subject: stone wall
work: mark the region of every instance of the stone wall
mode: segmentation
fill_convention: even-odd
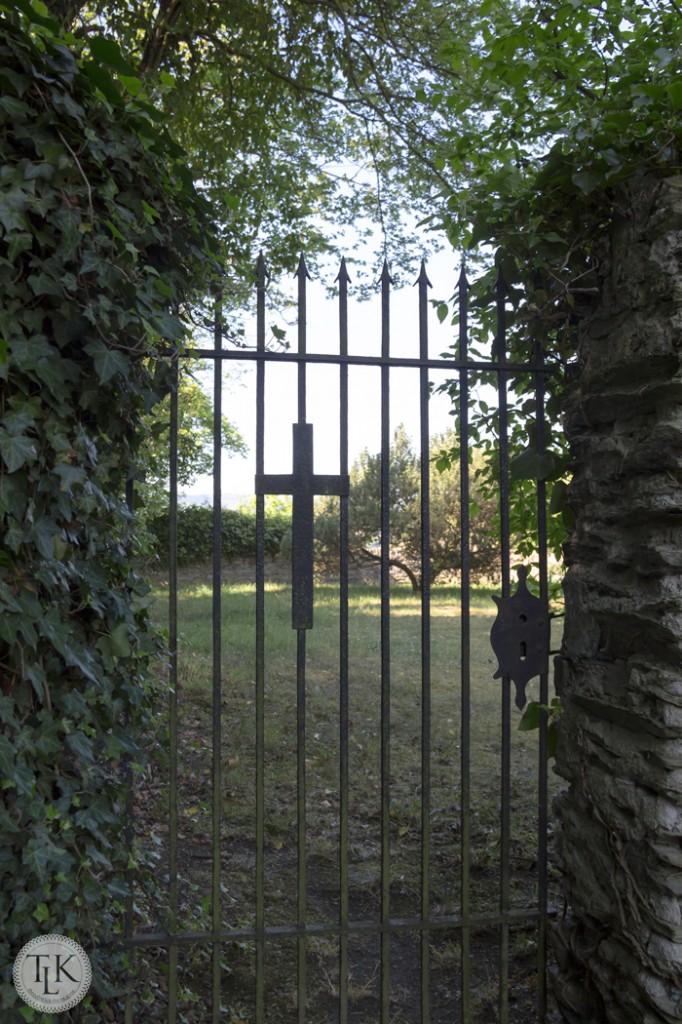
[[[566,627],[562,652],[556,663],[557,688],[565,707],[555,766],[570,785],[556,803],[559,820],[558,859],[564,878],[567,908],[552,930],[558,968],[553,983],[565,1019],[573,1024],[680,1024],[682,1017],[682,177],[663,181],[641,180],[624,190],[614,231],[600,259],[601,296],[583,328],[578,379],[567,400],[566,425],[574,458],[575,477],[569,493],[577,524],[567,546]]]

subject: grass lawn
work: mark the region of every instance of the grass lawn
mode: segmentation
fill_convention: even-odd
[[[250,583],[230,583],[222,588],[221,798],[222,908],[224,926],[251,926],[255,918],[255,590]],[[184,926],[196,925],[196,908],[210,891],[212,664],[212,600],[209,569],[181,574],[179,590],[179,852]],[[315,589],[315,627],[306,634],[306,801],[307,920],[320,923],[338,920],[339,850],[339,603],[337,586],[321,582]],[[296,921],[297,842],[296,635],[291,628],[291,592],[287,584],[269,582],[265,594],[265,721],[264,740],[265,860],[265,924],[290,924]],[[349,615],[349,886],[351,919],[377,919],[381,896],[381,677],[380,595],[377,587],[351,585]],[[420,915],[421,781],[421,599],[407,587],[392,585],[390,609],[390,773],[391,917]],[[431,603],[430,907],[432,916],[458,913],[461,907],[461,710],[459,590],[446,586],[433,588]],[[471,594],[471,912],[484,913],[499,908],[501,733],[501,682],[492,678],[498,664],[488,639],[495,612],[490,590],[477,588]],[[523,908],[536,906],[538,734],[517,731],[520,712],[512,705],[510,869],[512,906]],[[356,993],[357,1021],[374,1019],[369,1006],[376,988],[376,935],[351,961],[351,990]],[[310,939],[311,969],[330,1001],[338,991],[337,938]],[[249,996],[238,984],[252,975],[252,950],[244,948],[232,958],[231,1020],[249,1020]],[[457,930],[445,930],[432,940],[432,969],[455,979],[460,946]],[[282,1021],[296,1016],[281,1000],[291,1000],[295,976],[295,944],[291,942],[291,978],[284,967],[268,982]],[[482,1006],[477,1021],[494,1020],[494,997],[489,956],[482,954],[474,987]],[[167,621],[164,580],[157,580],[154,614],[161,625]],[[315,1003],[313,981],[311,1020],[334,1020],[325,1001]],[[514,941],[521,958],[533,943],[525,930]],[[408,996],[402,1010],[396,1009],[396,1020],[412,1020]],[[397,961],[411,957],[395,938]],[[528,686],[528,698],[537,700],[538,680]],[[408,969],[402,968],[402,984],[408,982]]]

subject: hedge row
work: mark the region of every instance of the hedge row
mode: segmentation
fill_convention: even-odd
[[[179,565],[207,561],[213,555],[213,508],[203,505],[179,506],[177,517],[177,550]],[[221,512],[221,557],[227,561],[255,556],[256,542],[256,512],[223,508]],[[269,512],[265,519],[265,554],[271,556],[278,553],[282,539],[291,527],[291,514],[286,512]],[[153,518],[149,524],[150,544],[155,555],[166,562],[170,548],[170,513],[166,512]]]

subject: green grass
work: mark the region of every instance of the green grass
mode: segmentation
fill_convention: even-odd
[[[252,585],[236,584],[222,587],[222,808],[226,835],[243,839],[253,836],[255,768],[255,593]],[[321,584],[315,588],[315,628],[307,633],[306,700],[306,755],[308,831],[311,851],[327,853],[336,840],[339,786],[339,615],[337,587]],[[356,585],[350,589],[349,754],[351,808],[351,843],[363,848],[377,845],[380,810],[381,710],[380,596],[376,588]],[[406,587],[394,586],[391,592],[390,652],[391,689],[390,708],[391,730],[390,761],[391,817],[401,850],[421,838],[421,598]],[[296,822],[296,633],[291,629],[290,590],[285,584],[266,584],[265,699],[265,773],[266,835],[274,847],[290,838]],[[451,586],[433,590],[431,605],[431,834],[434,847],[451,847],[458,833],[460,810],[461,693],[459,591]],[[501,682],[492,678],[498,664],[488,641],[495,610],[489,589],[475,589],[471,599],[471,802],[474,818],[472,862],[482,868],[497,857],[501,750]],[[179,660],[180,704],[185,720],[198,723],[182,730],[197,765],[210,746],[212,667],[212,600],[210,586],[195,580],[182,583],[179,592],[180,655]],[[520,714],[512,704],[512,839],[518,855],[531,858],[536,826],[537,734],[516,731]],[[192,802],[194,827],[206,827],[208,812]],[[209,760],[203,757],[202,781],[206,785]],[[537,696],[537,679],[529,685],[529,697]],[[158,601],[157,616],[163,622],[163,602]]]
[[[221,847],[225,879],[221,910],[226,924],[254,923],[255,791],[256,770],[255,593],[252,584],[236,583],[222,587],[221,646]],[[320,583],[315,588],[315,627],[306,634],[306,795],[307,915],[310,922],[338,919],[339,842],[339,606],[337,586]],[[181,903],[189,926],[198,900],[210,891],[212,664],[212,598],[209,575],[194,571],[181,574],[179,592],[179,804],[180,862],[184,880]],[[265,584],[264,792],[266,924],[290,924],[296,920],[297,786],[296,703],[296,634],[291,628],[291,588],[278,582]],[[379,588],[359,585],[350,587],[349,628],[349,867],[351,919],[377,916],[381,898],[381,613]],[[390,604],[390,794],[391,916],[419,916],[422,826],[422,728],[421,599],[408,588],[393,585]],[[457,913],[461,907],[461,759],[460,594],[455,587],[436,587],[431,596],[430,836],[430,913]],[[501,735],[502,683],[492,678],[498,664],[488,638],[496,610],[489,589],[477,588],[471,593],[471,912],[493,912],[499,907]],[[520,712],[512,705],[511,754],[511,898],[515,907],[536,906],[538,734],[517,731]],[[434,970],[450,961],[460,936],[446,933],[434,939]],[[336,983],[333,961],[312,942],[310,954],[333,994]],[[163,581],[157,581],[156,621],[165,625],[167,611]],[[359,992],[376,984],[358,968],[353,983]],[[253,965],[248,956],[243,983],[249,986]],[[528,686],[529,699],[538,699],[538,680]],[[292,963],[282,973],[296,976]]]

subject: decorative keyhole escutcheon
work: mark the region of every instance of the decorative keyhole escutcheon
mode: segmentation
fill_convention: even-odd
[[[516,704],[521,710],[526,704],[525,688],[531,678],[548,673],[549,653],[549,635],[550,617],[547,603],[529,592],[526,582],[528,573],[527,567],[522,566],[517,569],[518,585],[516,593],[506,598],[492,596],[498,607],[498,613],[491,630],[491,644],[498,660],[498,668],[492,678],[511,678],[516,687]]]

